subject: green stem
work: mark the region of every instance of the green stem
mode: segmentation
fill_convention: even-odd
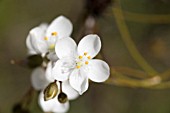
[[[116,22],[120,31],[120,32],[122,39],[127,47],[127,49],[128,49],[130,53],[133,58],[141,68],[149,74],[149,75],[154,76],[158,74],[147,62],[141,55],[137,49],[134,43],[131,38],[128,28],[126,25],[124,17],[120,4],[120,0],[117,0],[117,4],[118,2],[117,7],[119,8],[113,8],[113,13],[115,17]]]
[[[116,72],[127,75],[127,76],[139,79],[143,79],[148,78],[148,77],[147,73],[146,73],[142,71],[127,67],[119,67],[121,66],[112,68],[113,71],[113,68]]]
[[[131,78],[128,78],[128,77],[116,72],[112,73],[110,78],[104,83],[112,85],[114,84],[115,85],[127,87],[142,88],[153,88],[151,87],[156,86],[160,84],[161,84],[161,78],[159,76],[155,76],[147,79],[139,80]]]

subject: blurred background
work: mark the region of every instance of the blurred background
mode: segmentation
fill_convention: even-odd
[[[122,18],[119,10],[120,6],[123,13],[125,22],[128,29],[128,33],[136,45],[139,51],[149,64],[160,73],[169,69],[170,65],[170,0],[119,0],[119,5],[113,0],[108,2],[108,0],[0,0],[0,91],[0,113],[12,113],[12,109],[15,104],[20,101],[31,85],[30,80],[31,69],[29,69],[16,65],[11,65],[11,59],[15,59],[19,60],[25,58],[27,54],[27,48],[26,50],[25,40],[30,30],[36,26],[43,22],[51,22],[56,17],[60,15],[64,15],[72,21],[75,29],[72,36],[78,40],[79,33],[84,24],[80,24],[84,17],[90,13],[95,17],[97,34],[98,33],[102,39],[103,47],[103,53],[110,66],[119,66],[128,67],[140,70],[142,70],[135,61],[129,52],[122,38],[123,31],[122,31],[120,22],[118,24],[118,18]],[[71,105],[69,113],[78,113],[76,112],[85,113],[170,113],[170,89],[153,90],[141,88],[121,87],[121,86],[91,83],[89,90],[81,97],[71,102]],[[43,113],[37,104],[36,95],[32,103],[33,103],[30,107],[31,113]]]

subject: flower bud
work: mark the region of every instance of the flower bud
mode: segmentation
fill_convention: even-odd
[[[48,85],[44,91],[44,100],[47,101],[51,99],[55,98],[58,92],[58,87],[56,83],[57,82],[52,82],[54,83],[51,83]]]
[[[43,59],[41,55],[30,55],[32,56],[28,56],[27,59],[27,63],[28,67],[33,68],[35,68],[41,65],[43,61]]]
[[[61,92],[58,96],[58,101],[61,103],[66,103],[68,100],[67,95],[65,93]]]

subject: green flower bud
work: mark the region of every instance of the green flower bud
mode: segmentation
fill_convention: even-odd
[[[56,83],[57,82],[52,82],[54,83],[51,83],[48,85],[44,91],[44,100],[47,101],[51,99],[55,98],[58,92],[58,87]]]
[[[67,95],[65,93],[61,92],[58,96],[58,101],[61,103],[66,103],[68,100]]]

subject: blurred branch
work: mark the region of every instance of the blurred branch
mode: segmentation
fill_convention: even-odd
[[[12,113],[30,113],[30,109],[29,111],[30,105],[31,104],[35,91],[31,86],[30,88],[18,103],[17,103],[13,106]]]
[[[143,67],[143,70],[147,72],[150,76],[154,76],[158,74],[156,71],[156,70],[153,69],[152,66],[151,67],[148,63],[139,52],[136,47],[134,43],[131,38],[129,31],[126,25],[124,17],[120,4],[120,0],[115,0],[117,1],[115,7],[116,7],[118,8],[113,8],[113,13],[115,17],[116,22],[120,31],[121,36],[130,53],[133,58],[142,69]]]
[[[166,80],[170,79],[170,69],[168,69],[168,70],[162,73],[161,76],[162,80]]]
[[[158,76],[156,76],[144,79],[139,79],[129,78],[129,77],[122,74],[118,72],[113,68],[111,68],[111,75],[109,79],[104,83],[108,84],[122,86],[129,87],[140,88],[138,87],[143,88],[150,88],[161,83],[161,78]]]
[[[123,11],[126,18],[126,20],[132,21],[135,22],[139,22],[153,24],[170,24],[170,14],[142,14],[134,13],[126,11]]]
[[[162,82],[161,84],[156,85],[153,87],[151,88],[156,89],[163,89],[170,88],[170,81],[166,82]]]
[[[146,73],[142,71],[127,67],[115,67],[111,69],[114,70],[119,73],[127,75],[131,77],[141,79],[148,78],[148,77],[147,73]]]
[[[29,107],[29,106],[32,101],[35,91],[31,86],[30,88],[23,97],[21,101],[19,102],[22,103],[24,109],[25,108]]]
[[[140,88],[157,89],[166,89],[170,88],[170,81],[164,81],[167,80],[168,77],[169,79],[170,74],[170,70],[167,71],[163,73],[158,76],[148,77],[147,74],[138,70],[133,69],[126,67],[112,67],[111,69],[111,73],[110,77],[105,83],[105,84],[121,86],[126,87],[136,88]],[[126,75],[131,75],[129,76]]]

